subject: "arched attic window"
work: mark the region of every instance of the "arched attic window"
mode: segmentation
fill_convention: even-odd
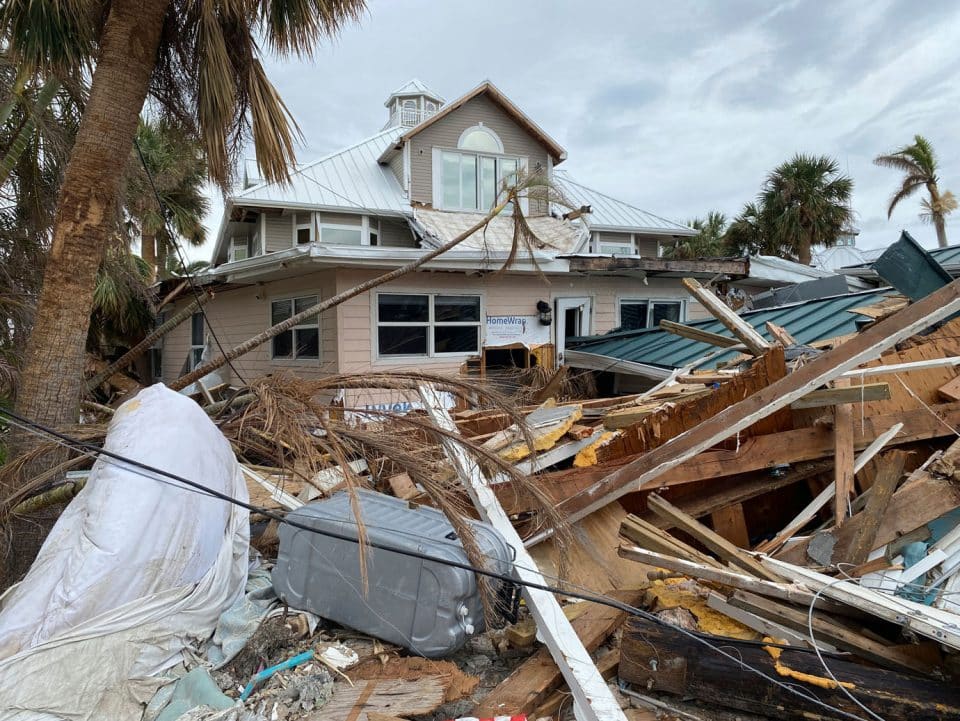
[[[502,142],[494,131],[484,126],[478,125],[466,129],[461,135],[458,142],[458,148],[467,150],[471,150],[481,152],[503,154],[504,151]]]

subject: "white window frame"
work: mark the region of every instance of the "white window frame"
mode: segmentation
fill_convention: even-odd
[[[373,330],[372,335],[374,358],[378,361],[400,361],[412,359],[441,358],[467,358],[481,353],[484,341],[483,333],[485,313],[483,294],[475,292],[460,292],[456,290],[450,290],[443,292],[433,292],[418,290],[408,290],[393,289],[373,294],[375,301],[372,305]],[[380,326],[389,327],[427,327],[427,354],[395,354],[381,355],[379,345],[379,330]],[[379,322],[379,302],[380,296],[402,295],[425,296],[429,298],[428,311],[428,320],[421,322]],[[465,296],[479,299],[479,315],[477,321],[451,321],[439,322],[435,320],[435,299],[439,296]],[[434,332],[435,327],[477,327],[477,349],[473,351],[459,352],[436,352],[434,348],[435,343]]]
[[[206,332],[206,323],[204,315],[201,311],[192,314],[191,318],[190,337],[190,354],[189,358],[190,366],[190,370],[197,368],[202,362],[202,355],[205,348]],[[201,325],[200,343],[196,344],[194,336],[194,324],[199,317]]]
[[[596,232],[593,239],[594,247],[596,253],[606,255],[611,255],[634,256],[638,255],[637,245],[633,234],[629,234],[629,240],[618,241],[602,240],[600,232]],[[607,252],[602,248],[618,248],[624,252]]]
[[[480,188],[481,158],[493,158],[496,162],[496,181],[495,185],[497,197],[499,197],[502,179],[501,164],[502,160],[512,160],[517,162],[517,172],[524,172],[528,167],[528,158],[524,156],[488,153],[455,148],[448,148],[434,147],[432,162],[433,186],[433,207],[437,209],[471,213],[487,213],[491,208],[449,206],[444,204],[443,179],[443,153],[473,156],[476,160],[477,185],[478,193]],[[527,212],[528,208],[528,200],[524,193],[520,198],[522,211]],[[478,197],[478,207],[480,202]],[[509,213],[509,209],[504,212]]]
[[[369,240],[364,230],[363,225],[353,225],[323,222],[322,217],[318,218],[317,227],[319,233],[319,243],[329,245],[338,245],[341,247],[358,247],[357,245],[351,244],[338,244],[330,243],[324,240],[323,235],[323,229],[356,231],[360,233],[360,246],[369,245]]]
[[[683,323],[686,322],[687,301],[685,299],[664,297],[651,297],[647,298],[639,297],[622,297],[617,299],[616,315],[617,319],[616,327],[621,329],[623,320],[622,317],[622,306],[625,304],[647,304],[647,309],[646,324],[644,330],[654,328],[652,324],[654,305],[658,303],[663,304],[680,304],[679,322]]]
[[[270,361],[278,363],[320,363],[323,357],[322,312],[315,314],[312,320],[296,325],[289,329],[292,335],[291,350],[292,356],[274,356],[273,338],[270,343]],[[310,356],[297,356],[295,331],[299,329],[312,329],[316,327],[318,334],[318,353],[316,357]],[[267,310],[268,314],[267,323],[269,328],[273,323],[273,303],[291,301],[291,314],[296,313],[296,300],[315,299],[319,304],[321,296],[318,292],[304,295],[285,295],[270,298]]]
[[[302,212],[294,211],[291,216],[292,232],[292,247],[298,247],[301,245],[307,245],[307,243],[302,244],[298,242],[298,238],[299,230],[309,228],[309,243],[316,243],[316,224],[313,212],[307,212],[309,219],[308,223],[298,223],[297,218]]]
[[[504,146],[502,141],[496,132],[481,123],[465,129],[458,138],[457,149],[467,152],[485,154],[489,155],[490,153],[486,151],[480,151],[464,148],[463,144],[468,136],[474,132],[479,131],[487,135],[494,140],[498,148],[495,154],[500,155],[505,155]]]

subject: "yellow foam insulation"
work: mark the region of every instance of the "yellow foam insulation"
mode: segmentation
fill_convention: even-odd
[[[763,649],[774,659],[774,667],[779,676],[800,681],[821,688],[834,691],[839,685],[849,690],[856,688],[855,684],[848,682],[837,683],[830,678],[812,675],[796,671],[785,666],[780,660],[783,649],[778,647],[764,646]],[[783,641],[769,637],[764,637],[764,643],[777,643],[785,645],[787,641]]]
[[[760,635],[737,621],[709,607],[706,602],[707,591],[690,579],[681,578],[653,581],[647,591],[647,604],[658,611],[681,607],[693,614],[696,618],[699,630],[713,635],[742,640],[758,640]]]
[[[587,467],[596,465],[598,461],[597,454],[597,450],[619,434],[619,431],[606,431],[596,441],[580,451],[575,457],[573,463],[573,467]]]
[[[582,406],[572,406],[572,411],[566,418],[559,421],[554,425],[547,428],[533,431],[534,450],[543,451],[552,448],[582,416]],[[519,461],[531,454],[527,442],[520,442],[506,448],[499,453],[500,457],[511,463]]]

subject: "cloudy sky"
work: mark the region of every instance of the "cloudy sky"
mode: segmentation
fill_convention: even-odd
[[[904,227],[927,247],[936,246],[933,228],[918,221],[920,197],[902,203],[888,222],[885,204],[898,180],[897,172],[872,165],[872,157],[909,143],[918,132],[934,143],[941,165],[941,187],[960,193],[960,139],[955,132],[960,104],[960,3],[937,0],[892,0],[771,2],[762,0],[581,1],[509,0],[369,0],[368,16],[322,48],[313,62],[270,59],[267,70],[303,130],[304,144],[297,159],[307,161],[379,131],[387,117],[383,102],[392,90],[416,76],[450,101],[489,78],[568,150],[564,167],[581,182],[681,223],[715,208],[731,215],[756,195],[767,171],[798,152],[831,155],[855,181],[854,203],[861,247],[887,246]],[[951,241],[960,243],[960,213],[946,226]],[[221,206],[217,202],[207,225],[217,228]]]

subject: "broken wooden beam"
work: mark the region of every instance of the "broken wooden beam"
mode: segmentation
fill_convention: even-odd
[[[709,637],[706,644],[671,627],[635,617],[624,626],[619,674],[622,680],[645,689],[667,692],[779,719],[836,719],[839,715],[812,702],[811,697],[858,718],[863,718],[863,710],[830,680],[813,650],[799,648],[779,649],[726,638]],[[826,657],[829,668],[840,681],[853,684],[853,695],[886,721],[939,721],[960,716],[960,690],[950,684],[855,663],[841,658]],[[763,679],[748,668],[758,669],[769,678]],[[770,678],[780,680],[782,685],[773,684]]]
[[[740,340],[695,327],[668,320],[661,320],[659,327],[663,330],[678,336],[704,343],[723,348],[731,348],[742,344]]]
[[[759,356],[771,348],[771,344],[765,339],[746,321],[737,314],[710,290],[704,287],[697,281],[691,278],[684,278],[681,283],[697,300],[741,341],[742,341],[752,355]]]
[[[849,404],[862,403],[881,400],[887,400],[891,398],[889,384],[885,383],[873,383],[857,386],[851,386],[847,385],[813,391],[790,404],[794,410]],[[838,383],[842,380],[847,383],[847,379],[838,379]]]
[[[953,282],[870,327],[841,345],[820,355],[780,380],[774,382],[688,431],[674,438],[614,472],[562,504],[558,510],[574,522],[631,491],[653,483],[662,474],[725,439],[769,416],[843,373],[879,356],[886,349],[960,310],[960,280]],[[541,533],[538,538],[546,538],[550,533]]]
[[[556,597],[552,593],[536,588],[526,587],[523,596],[551,654],[577,703],[583,721],[625,721],[624,715],[581,641],[564,615]],[[433,423],[446,434],[441,441],[447,456],[456,470],[482,519],[493,526],[513,548],[516,555],[514,568],[519,580],[542,587],[546,582],[500,504],[476,459],[471,458],[463,446],[448,436],[457,433],[457,427],[443,405],[442,399],[433,387],[422,386],[419,391],[424,406]]]
[[[772,322],[773,321],[768,321],[764,324],[768,332],[779,344],[786,348],[792,346],[797,345],[796,339],[791,335],[787,329]]]
[[[847,516],[848,505],[854,492],[854,447],[852,410],[849,405],[839,403],[833,408],[834,418],[833,428],[834,442],[834,485],[835,489],[834,524],[839,527]],[[844,379],[836,379],[835,384],[842,390],[849,383]]]
[[[856,566],[865,563],[871,550],[876,546],[875,539],[884,514],[891,500],[903,473],[906,460],[908,454],[902,451],[891,451],[883,456],[876,479],[872,485],[860,525],[853,538],[845,561]]]

